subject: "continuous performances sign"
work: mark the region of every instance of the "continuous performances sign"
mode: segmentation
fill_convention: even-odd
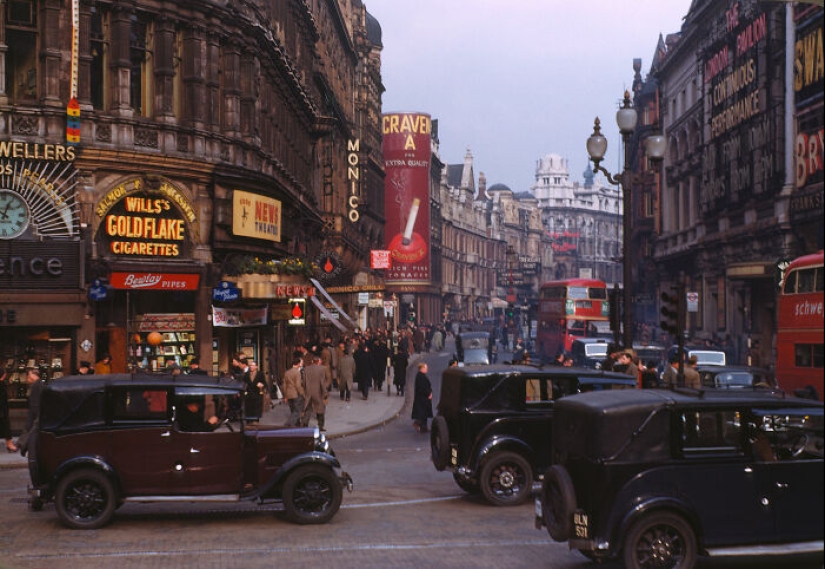
[[[431,117],[422,113],[389,113],[382,116],[383,151],[385,170],[385,235],[388,240],[386,248],[390,252],[391,267],[386,269],[385,278],[387,284],[426,285],[430,280],[430,237],[429,186],[431,147]]]

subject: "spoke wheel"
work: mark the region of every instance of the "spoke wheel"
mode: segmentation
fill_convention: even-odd
[[[339,509],[342,501],[342,487],[334,472],[328,467],[317,465],[310,465],[297,468],[294,472],[289,475],[284,485],[283,493],[284,507],[288,519],[299,524],[318,524],[328,522]]]
[[[55,503],[58,515],[63,523],[68,527],[76,529],[96,529],[108,523],[112,517],[116,508],[117,501],[113,485],[105,474],[97,470],[85,469],[71,472],[64,477],[57,486]]]
[[[689,524],[680,516],[667,512],[657,512],[645,516],[634,523],[627,534],[624,544],[624,566],[642,569],[690,569],[695,566],[697,555],[697,545],[695,535]]]
[[[529,498],[532,488],[533,478],[530,464],[520,455],[510,452],[501,452],[490,457],[483,466],[479,482],[482,492],[487,500],[495,506],[514,506],[522,503]]]

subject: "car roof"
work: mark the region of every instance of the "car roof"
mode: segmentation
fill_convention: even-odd
[[[529,375],[533,376],[540,375],[551,378],[555,376],[563,377],[572,375],[631,382],[635,383],[635,379],[629,375],[617,372],[609,372],[580,367],[515,365],[499,364],[484,365],[449,368],[445,370],[444,375],[461,375],[467,377],[481,377],[493,375]]]
[[[774,375],[769,369],[756,367],[724,365],[698,364],[695,369],[698,371],[718,373],[733,372],[745,372],[754,374],[769,375]]]
[[[114,373],[112,374],[80,375],[70,375],[52,380],[45,385],[45,389],[61,392],[78,391],[91,391],[113,386],[178,387],[203,388],[213,389],[217,387],[224,387],[232,391],[242,384],[230,384],[218,383],[218,378],[201,375],[180,374],[176,375],[169,374],[127,373]]]
[[[789,396],[781,392],[765,390],[669,389],[646,389],[638,390],[603,391],[586,393],[562,399],[557,404],[563,402],[567,406],[573,406],[600,414],[621,413],[622,411],[642,407],[652,408],[663,407],[692,407],[698,405],[712,407],[750,406],[793,407],[822,407],[824,403],[816,401]]]
[[[490,333],[485,331],[470,331],[468,332],[461,332],[459,335],[461,336],[462,340],[468,338],[489,338]]]

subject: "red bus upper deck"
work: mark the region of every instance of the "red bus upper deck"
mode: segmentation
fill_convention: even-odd
[[[823,250],[794,259],[787,267],[782,281],[777,304],[777,347],[776,376],[779,386],[789,394],[806,393],[823,401],[823,380],[825,355],[823,346],[825,342],[825,272],[823,266]]]
[[[574,339],[584,337],[603,337],[606,341],[609,337],[608,327],[609,315],[608,290],[605,282],[595,279],[566,279],[542,284],[539,291],[538,328],[537,337],[538,351],[543,358],[552,357],[560,351],[570,352]]]

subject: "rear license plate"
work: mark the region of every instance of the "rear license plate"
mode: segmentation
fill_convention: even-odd
[[[589,515],[582,510],[576,509],[573,514],[574,530],[576,538],[585,539],[590,539],[589,524]]]

